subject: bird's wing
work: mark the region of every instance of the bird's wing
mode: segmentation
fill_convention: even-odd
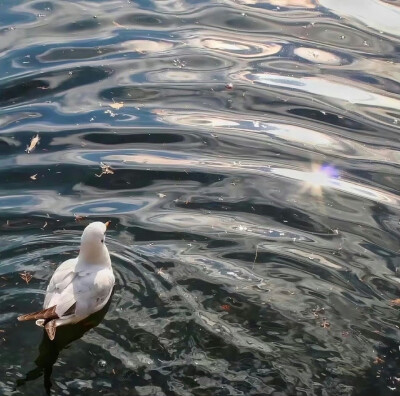
[[[84,317],[100,309],[106,302],[111,294],[115,279],[111,268],[104,268],[99,270],[94,266],[90,268],[78,268],[75,266],[65,266],[64,270],[55,279],[56,273],[53,275],[54,281],[50,283],[48,293],[46,296],[46,301],[49,306],[56,306],[56,312],[60,318],[69,315],[74,314],[80,317]]]
[[[95,272],[94,273],[84,272],[79,273],[78,277],[74,280],[75,290],[75,298],[77,302],[76,313],[79,316],[83,316],[95,312],[104,306],[111,294],[115,282],[115,278],[112,269],[108,267]]]
[[[51,279],[47,288],[46,293],[44,304],[45,309],[53,306],[58,305],[59,298],[72,282],[77,275],[75,270],[77,263],[77,258],[65,261],[61,264],[54,273]],[[64,313],[57,308],[57,314]],[[69,307],[65,308],[68,309]]]
[[[19,316],[18,320],[22,321],[27,320],[33,320],[37,319],[47,321],[54,319],[59,318],[69,312],[74,305],[75,300],[71,299],[69,300],[64,297],[64,292],[70,288],[75,277],[78,275],[75,270],[77,263],[77,259],[70,259],[61,264],[54,273],[47,287],[43,310]],[[60,302],[64,303],[60,306],[59,306]]]

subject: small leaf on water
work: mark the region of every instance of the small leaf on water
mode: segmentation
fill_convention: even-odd
[[[26,283],[26,285],[27,283],[28,285],[32,278],[32,275],[28,272],[24,271],[23,273],[20,273],[21,280],[22,278]]]
[[[115,21],[113,21],[113,25],[120,28],[125,28],[126,30],[126,27],[122,25]]]
[[[374,361],[374,364],[381,364],[385,362],[383,359],[378,356],[377,356]]]
[[[38,134],[32,138],[30,143],[26,150],[26,151],[28,154],[32,152],[35,148],[39,142],[40,140],[40,138]]]
[[[101,162],[100,165],[102,171],[101,174],[94,174],[98,177],[100,177],[105,174],[114,174],[114,170],[108,165]]]
[[[75,221],[78,222],[82,221],[82,220],[86,219],[86,216],[85,216],[74,214],[75,218]]]
[[[110,103],[110,107],[114,108],[112,109],[116,109],[118,110],[124,106],[124,103],[122,102],[115,102],[111,104]]]
[[[328,321],[324,318],[322,323],[320,323],[320,326],[326,329],[328,329],[330,326],[330,322]]]
[[[400,306],[400,298],[398,298],[390,301],[391,305]]]

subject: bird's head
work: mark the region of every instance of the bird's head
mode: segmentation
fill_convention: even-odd
[[[110,221],[105,222],[107,223],[98,222],[94,222],[89,224],[84,230],[81,239],[81,252],[87,258],[91,257],[95,258],[97,256],[101,254],[105,247],[105,234]]]

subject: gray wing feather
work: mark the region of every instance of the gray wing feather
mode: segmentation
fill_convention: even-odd
[[[55,305],[59,305],[60,295],[71,285],[74,279],[77,275],[75,272],[76,262],[77,264],[77,259],[70,259],[61,264],[54,273],[51,279],[47,288],[44,304],[44,309]],[[57,313],[59,316],[63,314],[63,309],[60,310],[61,306],[57,309]],[[74,302],[72,300],[71,306]],[[70,307],[68,307],[64,310],[66,310]]]

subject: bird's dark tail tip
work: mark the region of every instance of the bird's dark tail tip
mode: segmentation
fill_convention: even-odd
[[[42,319],[56,319],[59,317],[56,313],[56,306],[54,306],[43,310],[31,313],[19,316],[17,319],[19,320],[17,321],[24,321]]]
[[[54,340],[56,332],[56,319],[55,321],[54,319],[45,324],[45,329],[47,334],[50,340]]]

